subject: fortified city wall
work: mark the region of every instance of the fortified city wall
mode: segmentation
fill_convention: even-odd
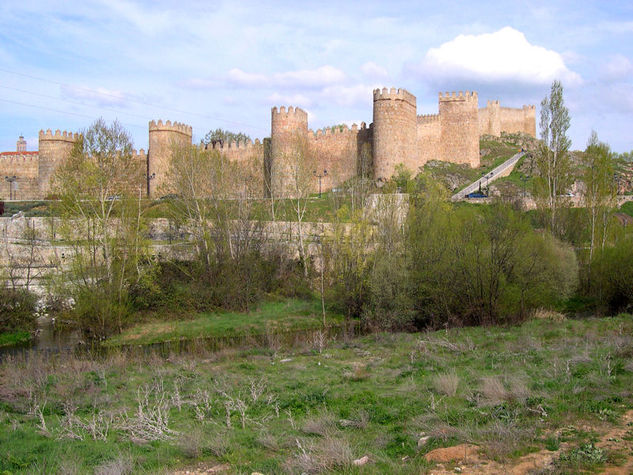
[[[500,106],[499,101],[488,101],[487,106],[479,109],[477,92],[440,93],[438,97],[438,114],[418,114],[416,97],[405,89],[384,88],[373,91],[373,123],[335,127],[315,131],[308,128],[308,113],[299,107],[272,107],[270,138],[239,143],[214,144],[210,146],[231,161],[242,162],[253,160],[261,196],[291,196],[295,195],[298,157],[304,161],[304,178],[313,192],[319,190],[319,175],[323,191],[337,187],[351,178],[363,174],[380,183],[392,177],[397,166],[401,164],[415,174],[428,160],[439,160],[476,167],[480,165],[479,136],[486,134],[498,136],[503,132],[520,132],[536,136],[535,107],[509,108]],[[0,153],[0,177],[16,177],[12,184],[6,179],[0,181],[0,199],[41,199],[49,195],[51,178],[58,165],[69,153],[79,134],[48,130],[39,134],[39,152],[26,152],[26,143],[21,136],[15,151]],[[192,127],[183,123],[159,120],[148,122],[149,150],[135,151],[132,159],[144,163],[144,183],[133,184],[147,190],[148,195],[155,198],[179,191],[167,189],[165,182],[172,153],[176,148],[192,146]],[[236,182],[235,190],[241,189]],[[255,179],[252,174],[246,179]]]

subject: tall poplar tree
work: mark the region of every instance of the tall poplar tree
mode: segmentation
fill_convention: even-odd
[[[571,142],[567,134],[570,124],[569,112],[564,103],[562,84],[558,81],[554,81],[551,87],[550,94],[542,100],[540,116],[540,132],[542,140],[536,154],[536,163],[539,175],[535,180],[536,194],[546,209],[549,215],[549,226],[553,232],[558,232],[559,210],[564,201],[564,196],[573,181],[569,152]]]

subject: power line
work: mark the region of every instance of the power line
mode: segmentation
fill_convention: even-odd
[[[260,127],[216,116],[209,116],[209,115],[172,108],[157,105],[147,101],[137,100],[139,99],[125,98],[129,102],[144,105],[182,114],[198,116],[206,119],[215,120],[236,125],[248,127],[263,131],[267,130]],[[64,83],[18,72],[0,68],[0,71],[11,74],[58,85],[64,87],[79,89],[87,91],[92,93],[96,92],[99,94],[112,97],[117,99],[121,99],[120,96],[106,92],[97,91],[83,86],[74,86]]]
[[[51,99],[58,100],[72,104],[75,104],[83,107],[96,108],[92,106],[78,101],[44,94],[12,87],[8,86],[4,86],[0,85],[0,88],[12,90]],[[117,113],[118,114],[124,114],[143,119],[147,118],[140,115],[114,109],[104,107],[100,107],[101,110],[104,110]]]
[[[53,108],[43,106],[39,105],[30,104],[16,101],[5,99],[0,98],[0,101],[39,109],[46,110],[58,113],[76,116],[86,118],[93,120],[94,116],[73,112],[65,111]],[[121,123],[121,124],[129,127],[133,127],[144,128],[148,126],[142,125],[126,123]]]

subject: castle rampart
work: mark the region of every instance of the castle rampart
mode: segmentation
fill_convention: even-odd
[[[308,113],[299,107],[272,107],[271,112],[271,135],[263,140],[207,145],[235,163],[252,160],[260,170],[255,172],[263,184],[262,195],[293,196],[295,163],[299,160],[304,161],[302,173],[307,174],[313,191],[318,191],[319,174],[323,191],[333,188],[358,175],[371,176],[379,182],[389,179],[394,173],[397,165],[401,164],[415,174],[429,160],[445,161],[479,167],[479,136],[486,134],[498,136],[503,132],[521,132],[536,136],[535,106],[524,106],[519,109],[501,107],[498,101],[488,101],[485,107],[479,108],[477,92],[448,92],[438,94],[438,114],[417,114],[416,97],[405,89],[383,88],[373,90],[373,123],[329,128],[314,131],[308,129]],[[0,198],[9,196],[9,191],[21,199],[44,198],[49,192],[51,177],[60,160],[68,156],[79,135],[67,132],[40,131],[38,152],[25,152],[26,144],[22,137],[17,141],[16,152],[0,153],[0,174],[16,178],[10,191],[7,180],[0,182]],[[148,122],[149,148],[133,152],[132,159],[145,165],[148,194],[154,198],[179,191],[166,189],[165,180],[174,148],[192,145],[192,127],[183,123],[159,120]]]

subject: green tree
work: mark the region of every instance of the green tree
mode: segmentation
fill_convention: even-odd
[[[241,132],[233,132],[219,128],[214,130],[210,130],[205,136],[202,141],[206,145],[211,144],[214,148],[217,144],[221,147],[225,144],[232,142],[241,142],[243,143],[251,139],[249,136]]]
[[[71,275],[65,278],[76,301],[75,314],[85,328],[101,336],[121,328],[130,310],[129,287],[141,279],[146,268],[148,250],[143,235],[144,221],[141,211],[141,199],[144,187],[144,164],[133,158],[131,137],[117,121],[109,125],[100,118],[81,134],[68,157],[57,168],[53,181],[53,188],[60,198],[61,213],[63,221],[60,231],[73,247],[71,259]]]
[[[593,258],[596,242],[599,241],[601,249],[604,249],[607,237],[608,227],[613,210],[617,203],[616,160],[608,144],[599,141],[596,131],[592,131],[585,153],[583,162],[584,194],[584,200],[588,213],[590,223],[590,263]]]
[[[564,200],[564,195],[572,183],[571,165],[569,153],[571,142],[567,135],[570,124],[569,112],[564,103],[562,83],[554,80],[549,96],[544,98],[541,103],[540,124],[541,141],[536,153],[536,163],[538,174],[534,181],[536,196],[549,215],[549,227],[554,232],[558,233],[559,217],[559,209]]]

